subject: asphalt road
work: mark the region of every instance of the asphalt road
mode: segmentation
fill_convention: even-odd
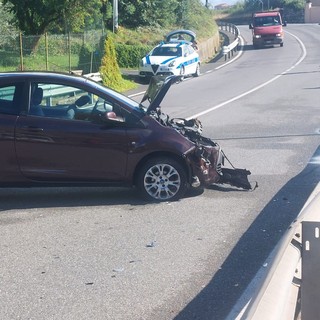
[[[319,135],[320,131],[318,98],[319,94],[319,63],[318,54],[320,39],[319,25],[287,25],[285,46],[253,50],[248,26],[239,26],[244,42],[238,59],[218,70],[213,62],[202,67],[202,76],[184,81],[172,87],[162,105],[163,111],[174,117],[197,117],[203,122],[205,134],[219,143],[234,166],[249,169],[252,173],[249,180],[258,182],[259,187],[251,192],[214,186],[198,194],[190,194],[179,202],[155,204],[142,203],[133,189],[83,188],[23,189],[1,190],[0,195],[0,320],[31,319],[158,320],[225,319],[292,221],[297,215],[308,197],[319,181]]]

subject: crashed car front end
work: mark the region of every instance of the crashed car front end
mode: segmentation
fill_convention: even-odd
[[[197,119],[191,119],[175,118],[171,119],[168,115],[162,112],[160,107],[160,103],[168,90],[171,84],[177,81],[178,77],[173,76],[162,79],[159,77],[153,77],[150,82],[149,87],[142,101],[143,102],[147,100],[151,102],[147,112],[151,117],[164,126],[173,128],[187,139],[193,143],[193,147],[183,153],[183,156],[190,169],[190,182],[191,186],[196,187],[202,186],[207,187],[213,184],[228,184],[235,187],[247,190],[253,189],[247,177],[251,174],[250,170],[235,168],[221,148],[215,141],[202,135],[202,123]],[[229,168],[225,167],[225,162],[228,162]]]
[[[218,183],[222,175],[221,168],[224,162],[224,158],[221,152],[220,146],[215,147],[201,146],[202,147],[197,146],[196,150],[191,159],[190,164],[192,168],[193,176],[193,181],[192,186],[195,187],[202,185],[203,186],[208,186],[214,183]]]
[[[186,152],[184,155],[186,160],[188,164],[191,169],[191,176],[192,178],[190,183],[192,187],[207,186],[211,185],[212,183],[216,183],[220,180],[221,176],[221,162],[223,158],[219,160],[221,152],[215,148],[201,147],[197,147],[191,151],[193,152]]]
[[[159,109],[150,113],[150,115],[162,125],[171,127],[177,131],[195,145],[184,153],[183,156],[190,169],[190,175],[191,179],[190,184],[193,187],[198,187],[200,186],[207,187],[213,184],[227,184],[247,190],[253,189],[248,180],[248,175],[251,174],[249,170],[235,168],[230,162],[225,155],[219,144],[213,141],[213,140],[202,135],[202,123],[197,119],[188,120],[180,118],[174,119],[170,119],[169,116],[163,113]],[[231,168],[224,168],[226,160],[230,163]]]
[[[220,146],[216,145],[215,147],[209,146],[197,146],[195,150],[191,153],[185,155],[192,170],[192,178],[191,187],[197,187],[201,186],[208,187],[213,184],[226,184],[247,190],[253,189],[247,177],[251,174],[250,170],[234,168],[224,168],[225,160],[224,154]]]

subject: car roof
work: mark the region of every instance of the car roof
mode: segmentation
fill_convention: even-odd
[[[13,79],[18,78],[40,78],[44,78],[54,80],[52,79],[63,80],[70,80],[82,82],[86,82],[87,78],[80,76],[67,73],[54,72],[44,71],[12,71],[8,72],[0,72],[0,79],[3,78],[9,78]]]
[[[164,42],[160,43],[157,47],[179,47],[187,45],[191,45],[187,42],[189,41],[173,41],[171,42]]]
[[[254,14],[254,17],[258,17],[273,16],[277,16],[281,14],[277,11],[270,11],[268,12],[259,12]]]
[[[107,91],[112,90],[95,81],[87,77],[79,75],[67,73],[46,71],[11,71],[9,72],[0,72],[0,82],[15,81],[23,81],[36,79],[36,81],[48,81],[55,82],[59,83],[60,81],[72,85],[72,84],[81,86],[88,85],[92,88],[103,87]]]
[[[22,81],[31,80],[47,82],[48,81],[59,84],[60,81],[67,85],[73,86],[73,85],[85,88],[90,87],[93,93],[96,90],[105,92],[110,96],[119,99],[123,101],[132,100],[125,95],[105,86],[104,85],[84,76],[76,75],[72,74],[55,72],[41,71],[16,71],[12,72],[0,72],[0,84],[4,79],[6,82],[15,81]]]
[[[121,99],[131,99],[126,96],[111,89],[101,85],[90,79],[85,77],[71,74],[54,72],[40,71],[15,71],[11,72],[0,72],[0,83],[2,79],[8,79],[16,81],[20,79],[20,80],[24,81],[28,79],[30,80],[34,79],[38,80],[53,81],[63,81],[68,82],[81,85],[90,83],[92,86],[90,87],[99,87],[101,88],[110,94],[116,96]],[[147,108],[148,112],[156,109],[160,104],[170,87],[172,83],[176,82],[181,77],[177,76],[168,76],[170,77],[155,76],[152,82],[151,80],[147,91],[146,91],[142,101],[148,100],[150,104]]]

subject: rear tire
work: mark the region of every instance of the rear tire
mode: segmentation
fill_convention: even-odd
[[[195,77],[199,77],[200,75],[200,65],[198,62],[196,69],[196,71],[193,76]]]
[[[185,193],[187,189],[187,175],[185,170],[179,162],[173,159],[166,157],[159,157],[148,160],[140,169],[137,176],[136,185],[140,194],[145,200],[152,201],[175,201],[181,198]]]

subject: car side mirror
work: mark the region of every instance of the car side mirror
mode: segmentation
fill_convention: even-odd
[[[118,117],[115,112],[111,111],[109,113],[108,111],[105,115],[106,120],[108,121],[117,122],[122,122],[123,124],[124,120],[122,117]]]
[[[284,21],[282,25],[285,26],[287,26],[287,21]]]
[[[249,29],[253,29],[253,24],[251,22],[249,25]]]

